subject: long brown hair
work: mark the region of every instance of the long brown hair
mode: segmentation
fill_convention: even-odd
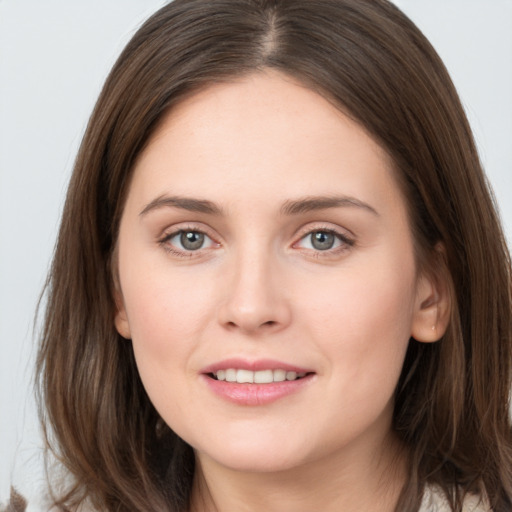
[[[408,18],[387,0],[174,0],[150,18],[128,44],[109,75],[89,123],[71,178],[55,254],[47,285],[47,307],[37,366],[41,415],[50,448],[74,480],[54,500],[60,506],[72,506],[86,499],[101,511],[181,511],[187,508],[194,470],[194,452],[164,424],[150,402],[139,379],[130,343],[119,337],[114,327],[113,260],[117,231],[134,162],[163,117],[185,97],[208,85],[267,68],[281,70],[327,98],[367,129],[392,158],[408,204],[418,260],[425,268],[441,265],[451,277],[452,315],[448,331],[440,342],[426,345],[411,339],[395,398],[394,427],[410,452],[410,473],[396,510],[418,511],[425,484],[438,484],[456,512],[467,492],[486,494],[495,512],[504,512],[512,506],[512,446],[508,404],[511,385],[512,313],[510,258],[465,114],[444,65],[426,39]]]

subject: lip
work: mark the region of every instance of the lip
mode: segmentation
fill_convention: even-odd
[[[227,401],[242,406],[260,406],[272,403],[291,395],[298,393],[312,383],[316,375],[312,370],[270,359],[251,361],[235,358],[221,361],[208,366],[202,369],[200,377],[214,394]],[[296,380],[290,381],[275,382],[266,384],[250,384],[215,380],[208,375],[221,370],[225,370],[230,368],[243,369],[253,371],[282,369],[299,373],[306,373],[306,376]]]
[[[271,370],[282,369],[286,371],[294,371],[298,373],[313,373],[313,370],[270,359],[261,359],[252,361],[240,358],[229,358],[210,365],[204,368],[199,372],[203,374],[214,373],[220,370],[224,370],[232,368],[239,369],[243,369],[252,371]]]

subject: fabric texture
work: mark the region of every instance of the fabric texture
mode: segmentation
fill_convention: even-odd
[[[426,487],[419,512],[451,512],[450,506],[443,492],[438,488],[434,486]],[[467,495],[463,504],[462,512],[492,512],[492,511],[485,498],[475,495]]]

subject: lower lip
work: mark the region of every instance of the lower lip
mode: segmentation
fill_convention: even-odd
[[[255,384],[220,381],[203,374],[202,376],[211,390],[217,395],[228,401],[238,405],[255,406],[269,404],[290,395],[296,393],[312,382],[315,374],[311,374],[299,379],[292,381],[275,382],[267,384]]]

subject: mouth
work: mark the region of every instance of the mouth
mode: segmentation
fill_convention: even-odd
[[[259,406],[266,405],[304,391],[308,389],[316,380],[317,373],[310,368],[301,367],[290,363],[271,359],[261,359],[229,358],[210,365],[202,369],[201,374],[203,381],[212,392],[219,397],[238,406]]]
[[[213,380],[220,381],[243,384],[269,384],[290,381],[294,381],[303,379],[314,372],[299,372],[282,369],[268,369],[253,371],[245,369],[227,368],[205,374]]]

